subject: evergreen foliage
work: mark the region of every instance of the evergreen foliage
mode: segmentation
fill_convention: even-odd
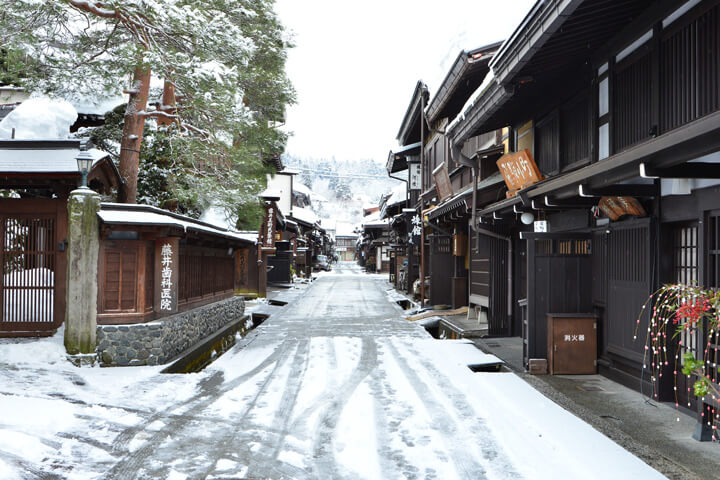
[[[168,81],[175,85],[178,100],[176,111],[171,111],[172,125],[159,127],[154,118],[168,116],[160,98],[162,87],[152,85],[147,112],[129,112],[119,107],[106,115],[107,125],[91,133],[97,145],[117,155],[123,132],[123,115],[130,113],[148,115],[142,141],[138,183],[138,201],[197,215],[211,204],[225,208],[240,228],[258,228],[262,214],[256,195],[265,188],[268,159],[282,152],[288,135],[275,127],[283,121],[285,107],[294,101],[294,92],[284,72],[288,42],[273,10],[274,0],[109,0],[102,2],[79,0],[16,0],[6,3],[0,13],[0,45],[4,45],[0,61],[0,81],[13,81],[31,91],[82,101],[118,98],[124,90],[137,88],[127,84],[137,66],[149,69],[157,83]]]

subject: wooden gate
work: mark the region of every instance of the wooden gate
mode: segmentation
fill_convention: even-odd
[[[0,203],[0,238],[3,246],[0,261],[2,272],[0,279],[0,336],[28,336],[50,334],[63,323],[65,310],[65,259],[64,250],[67,225],[66,202],[58,200],[22,199],[3,199]]]

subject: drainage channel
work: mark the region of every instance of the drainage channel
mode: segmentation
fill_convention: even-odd
[[[423,326],[428,333],[434,338],[438,340],[456,340],[464,337],[455,338],[447,335],[447,330],[441,327],[442,320],[437,317],[429,317],[423,324]],[[492,361],[477,363],[470,363],[466,365],[472,372],[478,373],[482,372],[487,373],[510,372],[511,370],[507,368],[502,360],[498,359],[497,363]]]
[[[223,354],[232,348],[240,338],[244,337],[252,330],[264,322],[268,315],[260,314],[246,315],[232,322],[213,334],[202,340],[173,359],[170,363],[161,373],[172,374],[183,374],[200,372]]]

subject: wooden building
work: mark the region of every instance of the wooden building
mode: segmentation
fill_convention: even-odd
[[[121,324],[144,323],[158,318],[229,298],[242,291],[258,290],[254,283],[258,282],[256,235],[234,232],[181,215],[146,205],[103,203],[98,215],[100,220],[100,249],[98,271],[98,324]],[[167,264],[162,247],[169,244],[174,277],[168,283],[177,289],[169,309],[163,304],[165,281],[161,274]]]
[[[650,389],[650,378],[643,374],[644,340],[632,341],[638,315],[640,332],[646,332],[649,313],[640,308],[652,292],[663,282],[696,282],[707,287],[720,287],[716,249],[720,198],[720,6],[718,0],[660,1],[552,0],[537,2],[515,33],[505,42],[490,63],[494,78],[459,119],[447,128],[451,151],[462,149],[472,137],[506,128],[508,153],[498,161],[508,191],[490,201],[481,199],[471,227],[476,245],[496,242],[487,272],[489,316],[501,332],[524,335],[525,360],[547,357],[547,314],[593,314],[597,319],[598,371],[633,388]],[[660,383],[661,399],[672,399],[672,370]],[[695,338],[681,348],[702,354],[703,338]],[[535,165],[538,171],[525,175],[518,169]],[[702,402],[692,400],[702,412]]]
[[[0,238],[2,242],[2,270],[0,278],[0,336],[30,336],[51,334],[64,322],[67,267],[66,261],[67,233],[67,203],[69,193],[80,185],[81,175],[78,170],[76,158],[84,146],[80,140],[1,140],[0,145],[0,187],[5,193],[0,199]],[[120,184],[120,177],[108,153],[89,148],[88,152],[94,159],[87,181],[94,189],[110,199]]]

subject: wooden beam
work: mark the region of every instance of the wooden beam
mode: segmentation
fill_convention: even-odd
[[[581,183],[578,188],[580,197],[592,197],[615,196],[649,197],[654,197],[659,195],[658,189],[654,185],[642,184],[624,184],[598,188],[591,188]]]
[[[545,196],[544,202],[547,207],[559,207],[565,209],[585,209],[597,205],[597,200],[593,197],[577,197],[569,199],[560,199],[550,196]]]
[[[641,178],[681,178],[704,179],[720,179],[720,163],[699,163],[687,163],[671,167],[664,168],[660,168],[644,163],[640,163],[639,169]]]

